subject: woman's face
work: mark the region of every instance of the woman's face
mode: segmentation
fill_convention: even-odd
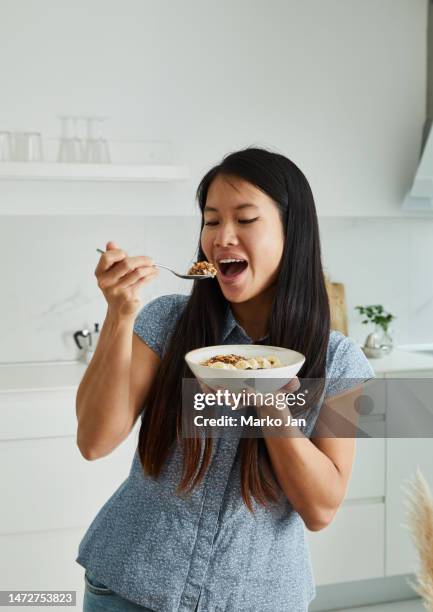
[[[250,183],[240,178],[220,175],[215,178],[209,187],[204,212],[204,224],[201,236],[201,245],[207,259],[217,267],[218,273],[216,277],[227,301],[241,303],[259,295],[275,283],[283,251],[284,241],[284,234],[279,211],[273,199]],[[234,259],[242,261],[236,262],[225,261]]]

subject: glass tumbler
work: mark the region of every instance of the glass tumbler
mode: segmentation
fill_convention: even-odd
[[[87,123],[87,137],[85,143],[85,154],[84,158],[87,163],[92,163],[101,164],[110,163],[111,159],[107,140],[103,136],[102,131],[102,127],[105,117],[89,116],[87,117],[83,117]]]
[[[0,162],[7,162],[12,160],[12,137],[11,132],[7,131],[0,131]]]
[[[13,140],[14,142],[14,156],[13,154],[14,161],[35,162],[39,162],[43,160],[42,140],[40,132],[15,132]]]
[[[72,116],[60,116],[58,117],[61,122],[61,134],[59,143],[58,162],[71,163],[79,163],[83,161],[83,142],[79,135],[78,117]]]

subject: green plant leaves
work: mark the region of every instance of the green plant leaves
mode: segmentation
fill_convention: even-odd
[[[384,332],[387,332],[389,325],[396,317],[392,314],[386,311],[383,306],[379,304],[379,305],[356,306],[355,308],[359,313],[365,317],[362,321],[362,324],[367,324],[372,323],[382,328]]]

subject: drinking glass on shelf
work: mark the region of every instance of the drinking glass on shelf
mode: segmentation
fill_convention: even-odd
[[[59,147],[57,161],[60,162],[67,162],[71,161],[71,145],[72,137],[70,117],[68,116],[57,116],[61,123],[61,134],[59,142]]]
[[[42,139],[41,134],[36,132],[28,132],[27,135],[27,161],[34,162],[43,161]]]
[[[80,128],[79,126],[80,118],[76,116],[72,117],[73,129],[73,139],[75,155],[77,162],[83,162],[85,157],[85,148],[84,141],[80,135]]]
[[[40,132],[14,132],[13,139],[14,145],[13,149],[14,151],[13,157],[14,161],[35,162],[39,162],[43,160],[42,140]]]
[[[12,160],[12,139],[10,131],[0,131],[0,162],[7,162]]]
[[[61,122],[61,135],[59,145],[58,157],[57,162],[73,163],[79,163],[83,161],[84,152],[83,147],[83,142],[79,134],[79,118],[75,116],[60,116],[58,117]]]
[[[84,159],[87,163],[110,163],[111,161],[108,143],[106,139],[103,137],[102,130],[102,126],[105,119],[104,117],[92,116],[83,117],[87,124],[87,137],[84,148],[85,152]]]

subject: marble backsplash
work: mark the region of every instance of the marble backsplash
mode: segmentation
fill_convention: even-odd
[[[72,336],[75,330],[103,321],[106,309],[104,299],[97,286],[94,271],[98,258],[96,247],[105,248],[106,240],[113,239],[132,254],[150,254],[156,261],[183,270],[195,259],[199,224],[197,217],[63,216],[3,216],[0,226],[0,238],[4,262],[2,278],[0,345],[0,363],[69,360],[77,358],[77,350]],[[324,267],[333,281],[345,282],[349,313],[349,334],[359,341],[363,341],[367,331],[354,309],[357,304],[381,303],[398,317],[393,325],[397,343],[414,343],[433,342],[433,219],[371,218],[326,218],[320,219]],[[189,281],[183,281],[165,271],[160,271],[159,277],[142,290],[143,303],[163,293],[187,293],[190,288]]]

